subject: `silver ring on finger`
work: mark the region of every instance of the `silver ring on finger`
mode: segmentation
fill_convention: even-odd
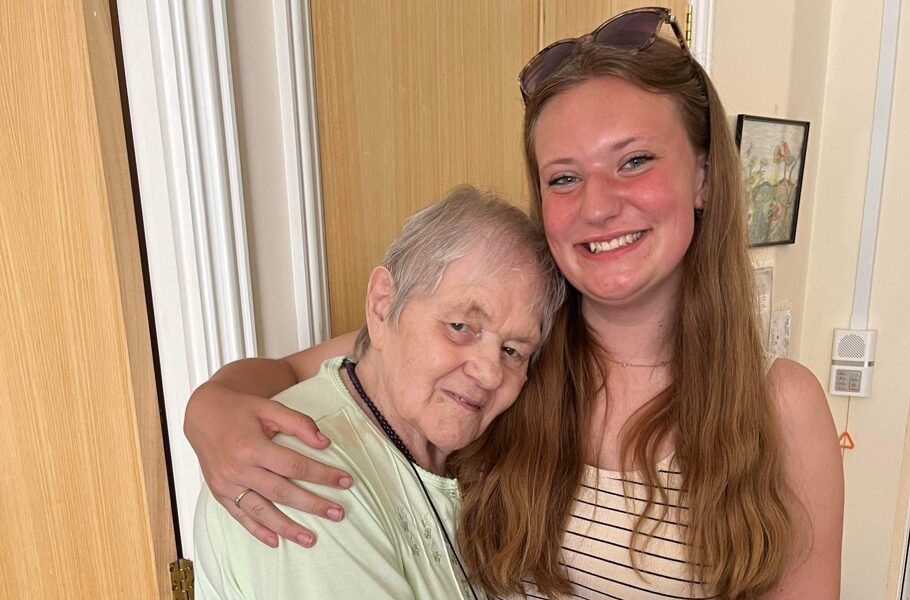
[[[239,503],[245,495],[251,491],[253,491],[251,489],[247,488],[242,491],[233,499],[233,503],[237,506],[239,507]]]

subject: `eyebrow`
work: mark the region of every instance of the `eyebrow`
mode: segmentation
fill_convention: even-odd
[[[468,304],[462,304],[453,306],[456,310],[463,311],[465,315],[473,317],[479,317],[489,319],[489,314],[475,301],[473,301]]]
[[[612,152],[620,151],[638,141],[655,141],[658,139],[653,136],[641,134],[636,134],[618,140],[609,145],[608,149]],[[548,161],[540,166],[547,166],[571,164],[576,160],[568,156]]]
[[[451,308],[455,310],[462,311],[465,316],[472,317],[479,317],[483,319],[490,319],[488,313],[474,300],[469,303],[452,305]],[[539,345],[541,340],[539,335],[532,337],[513,337],[509,338],[516,342],[531,345]]]

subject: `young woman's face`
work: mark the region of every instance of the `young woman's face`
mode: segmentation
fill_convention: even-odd
[[[651,93],[617,77],[603,77],[585,82],[551,99],[539,116],[534,133],[545,230],[551,251],[565,276],[584,296],[586,302],[611,308],[652,299],[674,299],[682,272],[682,261],[694,233],[694,211],[703,205],[704,161],[692,148],[677,108],[669,97]]]

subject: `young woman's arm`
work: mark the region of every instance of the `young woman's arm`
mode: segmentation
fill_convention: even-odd
[[[774,591],[765,596],[766,600],[784,600],[810,598],[837,600],[840,596],[841,558],[844,500],[844,485],[842,459],[837,433],[825,395],[817,380],[809,370],[797,363],[786,359],[777,359],[769,374],[769,381],[780,414],[788,477],[805,511],[797,507],[795,514],[798,529],[793,562],[788,572]]]
[[[336,520],[343,518],[343,508],[293,484],[288,479],[302,480],[316,484],[347,488],[353,481],[348,473],[302,456],[270,440],[279,432],[295,436],[312,448],[323,449],[330,443],[318,430],[310,418],[268,398],[299,382],[316,374],[325,358],[351,353],[355,334],[348,334],[281,359],[248,359],[229,363],[193,392],[186,409],[184,432],[198,456],[205,479],[218,502],[256,538],[273,547],[279,543],[276,534],[307,547],[316,542],[312,532],[292,521],[271,503],[276,502],[316,515]],[[242,509],[235,505],[233,499],[248,488]]]

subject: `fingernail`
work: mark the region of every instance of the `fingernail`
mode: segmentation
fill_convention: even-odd
[[[342,476],[338,481],[339,486],[343,488],[347,488],[351,486],[352,484],[352,480],[351,478],[347,476]]]
[[[313,535],[308,533],[301,533],[296,536],[296,541],[301,545],[308,548],[313,546],[315,540]]]
[[[274,537],[267,537],[267,542],[270,547],[275,548],[278,546],[278,539]]]
[[[326,510],[326,514],[328,518],[334,521],[339,521],[343,518],[343,514],[342,510],[338,508],[333,507]]]
[[[324,442],[329,440],[328,439],[321,431],[317,431],[316,435],[317,439]]]

